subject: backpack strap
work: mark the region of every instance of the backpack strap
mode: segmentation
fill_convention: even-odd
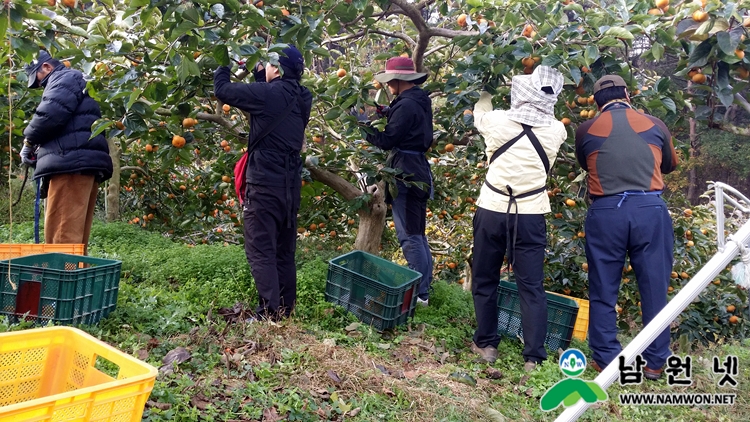
[[[284,111],[276,117],[277,118],[264,128],[258,136],[256,136],[249,142],[247,151],[250,152],[256,148],[261,140],[264,138],[280,124],[291,112],[295,104],[294,98],[288,102],[288,104]],[[302,97],[299,92],[296,95],[297,101],[296,103],[299,104],[301,110],[303,109],[302,104]]]

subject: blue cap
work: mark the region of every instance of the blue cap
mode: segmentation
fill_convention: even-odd
[[[286,73],[292,72],[291,78],[299,78],[304,70],[304,59],[301,52],[293,45],[290,44],[287,48],[283,49],[279,57],[279,64],[284,67],[285,74]]]
[[[31,63],[25,67],[25,71],[28,77],[28,88],[39,88],[39,82],[37,79],[37,73],[41,68],[43,64],[52,60],[52,58],[48,52],[44,50],[40,50],[36,59]]]

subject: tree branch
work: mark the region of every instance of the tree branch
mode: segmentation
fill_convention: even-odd
[[[243,131],[239,129],[237,124],[232,123],[230,120],[226,119],[220,115],[202,112],[198,112],[195,117],[200,120],[203,120],[215,123],[231,131],[236,135],[240,135]]]
[[[356,198],[364,194],[361,190],[357,188],[351,183],[342,177],[334,173],[316,166],[310,165],[306,162],[305,164],[310,173],[312,178],[330,187],[348,201]]]
[[[750,113],[750,104],[740,93],[736,93],[738,94],[735,94],[735,99],[739,104],[746,112]]]
[[[138,166],[124,166],[120,167],[120,172],[131,171],[135,171],[140,173],[145,176],[147,176],[148,172],[142,168]]]
[[[195,117],[197,119],[211,122],[215,123],[232,132],[237,135],[240,135],[243,131],[238,128],[236,124],[233,123],[229,120],[220,115],[216,114],[202,112],[198,112]],[[172,116],[171,110],[161,107],[155,110],[155,114],[162,116]]]
[[[369,31],[372,33],[381,35],[389,37],[401,39],[409,45],[410,49],[415,50],[417,43],[412,38],[405,34],[386,31],[382,30],[372,29]]]
[[[342,36],[333,38],[330,38],[321,42],[321,45],[324,45],[337,42],[360,37],[366,34],[366,30],[361,30],[359,32]]]
[[[732,124],[725,123],[719,127],[724,131],[739,135],[750,136],[750,128],[744,127],[739,127]]]
[[[429,28],[428,32],[430,36],[438,36],[448,38],[453,38],[457,36],[471,36],[480,35],[480,32],[476,30],[468,30],[470,31],[462,30],[455,30],[444,28]]]

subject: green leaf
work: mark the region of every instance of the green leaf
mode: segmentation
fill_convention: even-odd
[[[721,88],[716,91],[717,96],[725,107],[728,107],[733,104],[734,100],[734,95],[731,87],[724,87],[726,88]]]
[[[698,46],[697,45],[691,53],[688,60],[689,61],[688,68],[701,67],[705,66],[708,62],[708,60],[713,49],[713,45],[710,40],[702,41]]]
[[[599,47],[596,45],[591,44],[587,46],[584,53],[584,57],[588,63],[592,63],[596,61],[599,57],[600,55],[599,51]]]
[[[8,27],[8,23],[7,19],[0,19],[0,38],[4,39]]]
[[[312,49],[312,52],[317,55],[325,57],[330,57],[330,52],[326,49],[321,47],[317,47]],[[387,54],[382,54],[387,58],[391,56]]]
[[[606,36],[610,36],[621,39],[626,40],[633,40],[634,38],[633,34],[625,28],[619,27],[611,27],[602,35]]]
[[[200,25],[200,16],[198,15],[198,11],[194,8],[188,8],[182,13],[182,17],[185,19],[190,21],[196,24],[196,25]]]
[[[130,109],[133,104],[136,102],[143,92],[143,90],[138,88],[135,89],[135,90],[131,92],[129,100],[126,106],[126,109]]]
[[[661,43],[655,42],[652,46],[651,51],[652,55],[653,55],[655,60],[660,61],[664,56],[664,47]]]
[[[614,37],[610,36],[605,36],[597,43],[601,47],[617,47],[622,46],[622,45],[621,41],[620,41]]]
[[[129,7],[131,8],[135,8],[147,6],[150,4],[150,0],[131,0]]]
[[[730,80],[729,71],[729,65],[722,61],[718,63],[717,82],[717,86],[722,89],[729,87]],[[724,104],[727,105],[729,104]]]
[[[667,109],[673,113],[676,113],[676,106],[674,102],[671,98],[665,97],[664,96],[661,100],[662,105]]]
[[[333,120],[338,118],[341,114],[342,113],[340,109],[335,108],[330,110],[324,115],[324,120]]]
[[[716,34],[717,42],[718,47],[726,54],[730,55],[731,53],[733,56],[736,46],[732,47],[732,40],[730,34],[727,32],[723,31]]]
[[[105,118],[101,118],[94,122],[92,126],[92,133],[89,139],[92,139],[114,125],[114,122],[110,120]]]
[[[213,56],[217,63],[222,66],[226,66],[230,64],[230,60],[227,45],[217,45],[213,51]]]

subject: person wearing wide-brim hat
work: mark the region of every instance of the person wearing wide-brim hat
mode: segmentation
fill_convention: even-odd
[[[398,238],[409,267],[422,274],[418,295],[418,303],[427,306],[433,263],[425,232],[427,202],[432,193],[432,179],[430,167],[425,154],[433,143],[433,134],[431,100],[426,92],[418,86],[427,80],[427,74],[417,72],[411,57],[394,57],[386,61],[385,71],[375,74],[375,80],[387,85],[391,93],[396,96],[385,113],[388,121],[383,132],[376,130],[366,137],[368,141],[381,149],[390,151],[386,165],[401,172],[396,177],[397,181],[386,189],[386,201],[392,205],[393,217]]]
[[[523,331],[525,370],[530,371],[547,358],[545,343],[547,323],[547,303],[543,284],[546,237],[545,214],[551,211],[546,185],[548,173],[567,134],[565,126],[554,117],[554,106],[563,87],[564,78],[560,72],[547,66],[539,66],[529,75],[517,75],[512,78],[510,110],[493,110],[491,94],[482,92],[473,112],[475,126],[484,139],[489,163],[485,181],[481,189],[473,222],[474,234],[472,276],[472,288],[477,324],[471,349],[487,362],[492,363],[497,359],[498,331],[498,291],[499,275],[505,256],[512,268],[520,299],[521,323]]]

